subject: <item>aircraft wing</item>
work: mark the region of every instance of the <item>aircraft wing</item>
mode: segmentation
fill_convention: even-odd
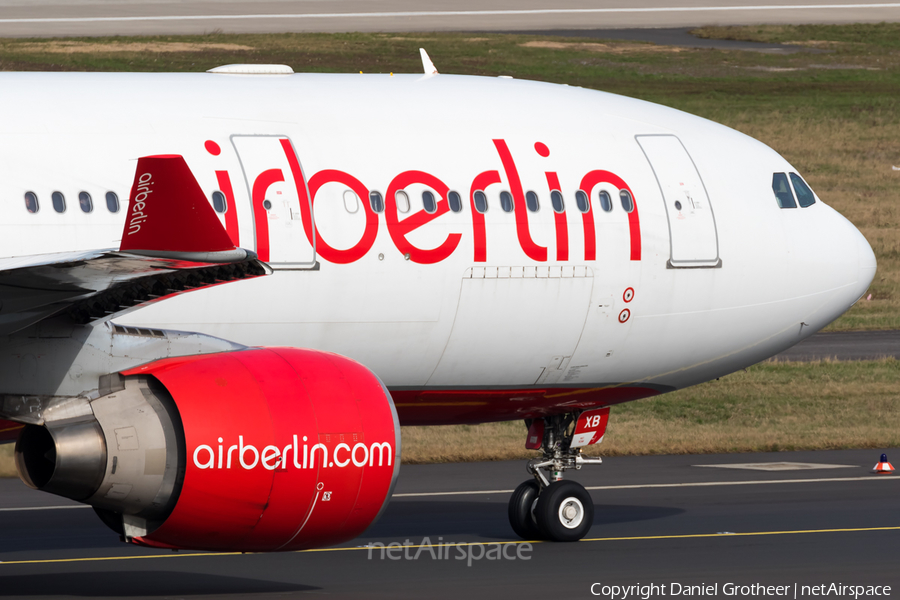
[[[139,158],[120,247],[116,248],[0,259],[0,335],[9,335],[55,315],[68,314],[77,325],[108,318],[164,298],[200,288],[269,274],[272,270],[252,253],[233,244],[182,157],[174,154]]]

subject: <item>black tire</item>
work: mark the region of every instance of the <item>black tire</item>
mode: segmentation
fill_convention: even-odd
[[[545,539],[560,542],[578,541],[585,536],[593,524],[594,508],[590,495],[581,484],[573,481],[559,481],[551,483],[540,495],[535,510],[535,515],[540,531]]]
[[[515,489],[509,501],[508,509],[509,521],[515,533],[520,537],[526,540],[535,540],[542,539],[539,529],[535,520],[534,509],[540,492],[538,483],[534,479],[523,482]]]

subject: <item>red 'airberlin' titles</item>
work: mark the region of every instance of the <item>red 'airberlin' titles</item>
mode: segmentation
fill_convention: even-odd
[[[370,251],[377,237],[379,216],[368,202],[370,189],[353,175],[336,169],[321,170],[306,178],[290,139],[276,138],[281,144],[298,197],[303,227],[310,244],[314,238],[317,256],[326,261],[339,264],[351,263],[360,259]],[[417,170],[409,170],[396,175],[388,185],[384,198],[384,216],[389,234],[397,249],[415,263],[432,264],[445,260],[458,248],[463,234],[451,232],[436,248],[426,249],[417,247],[407,238],[412,232],[450,211],[448,199],[449,186],[432,174]],[[327,183],[340,183],[350,189],[359,197],[364,208],[365,226],[360,238],[352,247],[341,249],[331,246],[314,225],[309,208],[314,205],[317,192]],[[512,196],[517,238],[521,249],[531,261],[544,262],[548,261],[548,248],[537,244],[531,236],[525,195],[517,167],[505,139],[493,139],[493,143]],[[260,172],[249,187],[256,231],[256,251],[261,260],[270,261],[269,223],[264,202],[268,188],[275,183],[287,181],[286,173],[274,167]],[[627,213],[630,247],[630,261],[641,261],[641,232],[637,201],[632,190],[621,177],[607,170],[591,170],[582,177],[579,187],[590,198],[594,189],[601,184],[608,184],[630,195],[633,208]],[[476,210],[476,194],[503,181],[498,170],[487,170],[474,177],[469,192],[469,201],[473,232],[473,262],[487,262],[487,233],[484,214]],[[436,209],[432,214],[422,209],[400,220],[395,194],[412,184],[421,184],[433,189],[438,198]],[[596,234],[593,209],[581,213],[584,236],[584,261],[596,261]],[[564,214],[554,213],[556,248],[556,261],[569,261],[568,225]],[[225,194],[230,206],[234,205],[233,189],[228,172],[219,170],[216,175],[220,190]],[[234,244],[239,245],[237,211],[226,211],[226,228]],[[561,191],[558,174],[549,170],[545,175],[549,193]],[[206,150],[215,157],[221,153],[219,145],[210,140],[205,143]],[[534,149],[542,158],[550,155],[546,144],[537,142]]]
[[[285,469],[291,467],[298,469],[316,469],[316,456],[320,457],[319,468],[339,467],[344,468],[351,464],[356,467],[375,466],[377,453],[377,466],[392,467],[393,455],[393,446],[387,442],[376,442],[369,445],[359,442],[351,446],[343,442],[339,443],[331,450],[323,443],[317,443],[309,447],[307,436],[303,436],[302,454],[297,434],[293,436],[293,442],[281,448],[270,444],[260,450],[254,445],[244,443],[244,435],[239,435],[237,444],[223,445],[224,439],[219,437],[217,451],[212,446],[204,444],[196,447],[192,455],[194,465],[200,469],[221,469],[242,468],[249,471],[258,465],[267,470]]]

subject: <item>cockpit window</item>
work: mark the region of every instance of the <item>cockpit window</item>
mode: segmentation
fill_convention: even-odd
[[[797,208],[788,180],[786,173],[773,173],[772,188],[778,204],[779,208]]]
[[[790,178],[796,195],[797,201],[801,207],[808,207],[815,203],[815,197],[812,191],[797,173],[790,173]]]

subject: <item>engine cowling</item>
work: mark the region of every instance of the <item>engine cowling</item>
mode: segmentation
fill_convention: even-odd
[[[33,487],[92,504],[108,524],[119,526],[127,541],[151,546],[215,550],[270,551],[321,547],[353,539],[374,522],[389,500],[400,465],[400,428],[389,392],[370,370],[343,356],[311,350],[267,348],[160,360],[119,374],[110,393],[91,402],[92,414],[50,423],[46,427],[26,426],[16,446],[17,462],[23,480]]]

